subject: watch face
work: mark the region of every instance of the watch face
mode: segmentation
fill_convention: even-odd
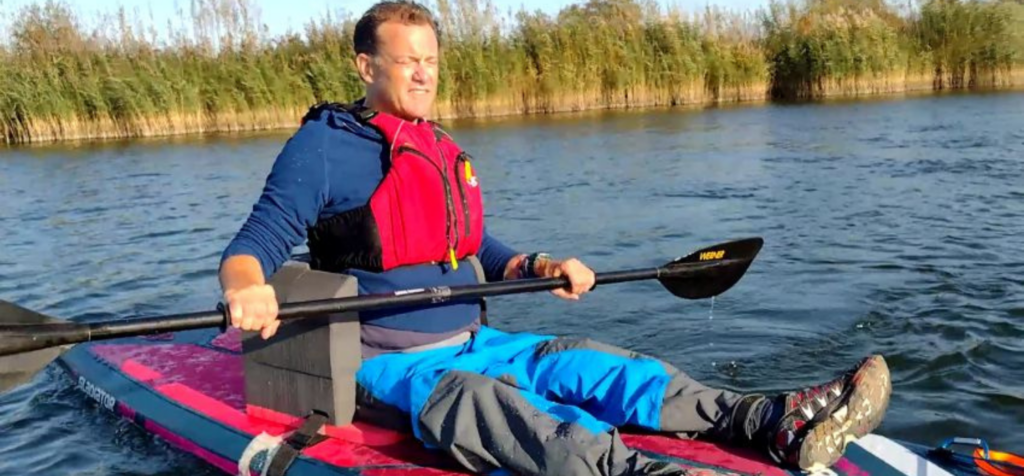
[[[540,275],[537,271],[538,264],[542,265],[551,260],[550,254],[546,253],[534,253],[529,255],[523,260],[521,274],[524,277],[536,277]]]

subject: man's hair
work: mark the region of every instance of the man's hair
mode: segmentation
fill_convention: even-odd
[[[408,0],[384,0],[374,5],[368,10],[364,14],[356,24],[353,40],[354,51],[357,55],[361,53],[372,55],[377,52],[377,30],[380,25],[389,21],[399,22],[408,25],[429,25],[438,35],[438,27],[431,12],[421,4]]]

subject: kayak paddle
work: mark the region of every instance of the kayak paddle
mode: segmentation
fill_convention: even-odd
[[[230,322],[226,306],[222,304],[214,311],[151,317],[81,323],[56,319],[0,300],[0,357],[0,381],[0,392],[29,379],[73,344],[96,340],[216,327],[226,329]],[[763,238],[756,237],[722,243],[701,249],[656,268],[595,273],[595,286],[622,282],[656,279],[673,295],[686,299],[702,299],[718,295],[729,289],[743,276],[763,245]],[[458,300],[556,289],[569,286],[568,277],[513,280],[473,285],[405,290],[392,293],[289,303],[279,305],[278,319],[284,320],[402,306],[438,304]]]

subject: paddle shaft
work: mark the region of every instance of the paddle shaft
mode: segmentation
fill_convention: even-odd
[[[390,294],[350,297],[281,304],[277,318],[284,320],[347,312],[357,312],[392,307],[443,303],[455,300],[468,300],[482,297],[550,290],[568,286],[568,278],[563,277],[516,280],[454,287],[435,287],[402,291]],[[33,324],[18,326],[19,333],[28,338],[0,349],[0,355],[7,355],[59,345],[75,344],[87,341],[216,327],[226,328],[230,323],[225,307],[221,304],[216,311],[210,311],[124,320],[87,323]],[[651,279],[685,279],[690,276],[705,277],[716,268],[734,265],[733,260],[726,259],[717,261],[675,264],[671,267],[663,267],[599,273],[595,274],[595,285],[599,285]]]
[[[567,286],[567,278],[544,278],[504,282],[499,282],[461,287],[433,287],[387,294],[317,300],[280,304],[278,314],[278,320],[314,317],[329,314],[366,311],[406,305],[438,304],[455,300],[468,300],[482,297],[550,290]],[[151,331],[155,333],[169,332],[228,325],[229,315],[219,310],[202,312],[93,324],[91,334],[93,339],[129,336]],[[663,269],[634,270],[595,274],[595,285],[656,278]]]

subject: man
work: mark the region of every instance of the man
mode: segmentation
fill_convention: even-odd
[[[756,448],[785,466],[806,469],[829,466],[839,459],[848,441],[874,430],[884,415],[891,387],[885,361],[875,355],[831,382],[778,396],[746,395],[706,387],[664,362],[594,341],[527,334],[507,334],[480,324],[479,307],[472,302],[362,313],[363,364],[357,375],[360,418],[407,429],[428,447],[443,449],[470,470],[483,473],[504,469],[520,474],[682,475],[681,468],[654,461],[624,446],[616,429],[626,425],[662,432],[695,434],[722,442]],[[365,98],[350,106],[322,105],[312,108],[276,160],[262,194],[245,224],[224,252],[220,275],[233,326],[271,337],[278,329],[276,297],[266,280],[287,259],[293,247],[308,239],[313,268],[357,276],[361,293],[478,283],[477,272],[467,259],[477,257],[487,281],[566,276],[572,285],[554,294],[574,301],[594,286],[594,273],[577,259],[556,260],[540,253],[517,253],[490,235],[484,226],[481,188],[486,182],[477,177],[469,156],[437,125],[426,120],[437,91],[439,46],[432,14],[417,4],[384,2],[372,7],[358,22],[354,35],[356,66],[365,86]]]

